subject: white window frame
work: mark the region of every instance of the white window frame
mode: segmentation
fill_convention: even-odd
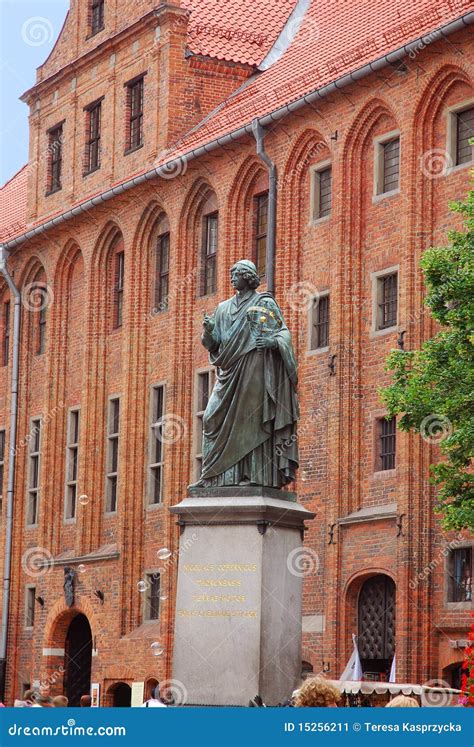
[[[38,526],[39,514],[39,508],[41,489],[41,457],[43,433],[43,421],[42,416],[37,416],[30,419],[30,427],[29,432],[30,436],[28,448],[27,488],[26,491],[26,528],[34,528]],[[36,495],[36,506],[35,521],[32,523],[29,522],[30,508],[30,498],[34,492]],[[33,463],[32,459],[37,457],[38,471],[38,481],[36,486],[32,488],[31,483]],[[32,451],[32,442],[36,435],[32,435],[34,430],[37,426],[39,423],[39,439],[37,451]]]
[[[202,460],[202,452],[197,450],[199,428],[202,428],[202,420],[205,410],[198,410],[199,392],[199,376],[206,373],[209,375],[210,383],[209,396],[211,396],[213,388],[215,384],[216,374],[214,367],[206,367],[204,368],[195,369],[194,379],[193,418],[193,438],[192,471],[192,482],[198,480],[200,476],[200,471],[198,474],[198,459]]]
[[[119,487],[120,447],[120,426],[122,414],[121,411],[121,399],[120,395],[111,395],[107,401],[106,437],[106,460],[105,491],[105,514],[111,516],[117,513]],[[117,433],[110,433],[111,422],[112,402],[119,401],[119,429]],[[109,500],[109,491],[110,479],[116,477],[116,504],[115,509],[108,510]],[[109,469],[113,453],[113,441],[117,440],[117,470],[113,471]]]
[[[331,218],[333,209],[333,164],[331,158],[313,165],[309,167],[310,187],[310,225],[314,226],[329,220]],[[328,216],[320,216],[320,189],[319,174],[330,167],[331,169],[331,210]]]
[[[79,463],[80,434],[81,420],[81,411],[79,407],[73,407],[68,410],[67,423],[65,472],[65,485],[64,508],[64,523],[75,523],[77,516],[78,483]],[[74,412],[78,414],[78,434],[76,443],[71,442],[71,430]],[[69,488],[75,486],[75,491],[74,512],[73,516],[68,516]],[[76,450],[77,470],[76,478],[72,480],[68,479],[73,462],[73,453]]]
[[[166,387],[166,383],[162,381],[151,386],[149,400],[149,434],[148,457],[146,488],[146,510],[153,510],[164,506],[164,477],[165,455],[165,444],[161,441],[161,462],[152,462],[154,441],[156,439],[155,430],[158,426],[159,421],[155,423],[154,420],[155,393],[157,389],[163,388],[163,399],[162,418],[164,418],[166,413],[166,398],[167,394]],[[157,467],[161,467],[161,472],[160,501],[156,503],[152,500],[154,496],[154,488],[153,469]]]
[[[402,139],[400,130],[394,130],[379,136],[375,137],[373,141],[374,145],[374,174],[373,201],[375,203],[385,198],[399,194],[401,187],[402,146]],[[395,139],[399,139],[399,176],[397,188],[386,192],[383,191],[384,175],[384,145]]]
[[[472,98],[447,108],[447,125],[446,130],[447,134],[446,151],[449,157],[445,172],[445,176],[464,168],[472,168],[474,163],[474,147],[473,150],[473,155],[470,161],[456,165],[457,145],[457,122],[456,115],[474,106],[474,98]]]
[[[396,265],[371,273],[372,297],[372,312],[371,337],[379,337],[387,334],[391,334],[399,330],[400,322],[400,265]],[[396,324],[390,327],[379,329],[379,305],[380,281],[386,276],[397,273],[397,317]]]

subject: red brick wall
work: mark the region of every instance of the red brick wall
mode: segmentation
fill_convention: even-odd
[[[24,584],[34,582],[21,568],[26,549],[37,546],[56,555],[69,549],[79,557],[108,545],[118,546],[119,559],[84,561],[86,571],[78,576],[77,601],[90,621],[98,653],[93,659],[92,680],[103,683],[170,677],[176,558],[166,564],[167,592],[159,632],[141,625],[142,598],[136,587],[144,572],[161,566],[155,554],[161,546],[177,552],[178,534],[166,508],[182,499],[192,476],[193,391],[195,370],[209,364],[199,340],[202,316],[231,293],[228,271],[235,259],[251,255],[252,199],[262,172],[251,138],[192,163],[176,179],[151,181],[25,244],[10,259],[17,283],[24,288],[42,267],[54,298],[48,309],[48,347],[44,356],[32,356],[27,343],[31,322],[23,308],[19,444],[27,437],[29,418],[42,413],[50,416],[44,430],[39,527],[25,529],[26,447],[18,448],[8,680],[8,700],[17,695],[21,683],[51,674],[59,665],[54,657],[42,657],[42,648],[62,648],[66,629],[62,564],[36,578],[37,593],[44,597],[33,632],[23,630]],[[278,167],[277,296],[292,332],[299,363],[302,418],[300,429],[301,468],[296,486],[300,502],[317,513],[304,541],[319,557],[319,566],[304,584],[304,615],[325,615],[325,632],[304,634],[304,655],[319,672],[323,658],[334,677],[341,673],[350,652],[354,622],[350,608],[361,578],[383,571],[397,582],[397,679],[422,682],[439,675],[450,662],[447,637],[466,637],[470,610],[447,607],[443,547],[455,537],[442,535],[433,513],[434,493],[428,482],[428,466],[435,449],[415,435],[398,434],[397,466],[392,473],[373,475],[373,417],[381,410],[376,389],[389,379],[383,360],[396,343],[396,333],[371,338],[371,273],[392,265],[400,266],[400,327],[407,330],[406,347],[413,350],[434,331],[424,309],[419,257],[426,246],[446,242],[446,231],[460,223],[448,210],[448,200],[464,196],[469,187],[469,168],[463,167],[437,179],[428,177],[419,160],[435,148],[446,149],[446,108],[472,97],[467,59],[472,58],[473,44],[467,32],[424,49],[401,75],[389,68],[284,120],[267,136],[266,147]],[[65,187],[49,202],[31,183],[30,215],[43,215],[91,189],[106,189],[111,179],[123,178],[155,156],[159,123],[151,96],[146,105],[146,132],[154,133],[136,161],[121,157],[118,132],[124,81],[144,69],[140,56],[152,34],[150,29],[140,37],[140,55],[132,60],[129,48],[114,72],[108,72],[108,60],[99,61],[95,81],[86,70],[75,94],[64,89],[56,109],[40,110],[40,131],[103,93],[105,87],[118,98],[103,120],[105,142],[118,144],[86,187],[80,176],[82,129],[68,121],[65,146]],[[166,382],[166,411],[181,419],[182,437],[166,447],[164,505],[146,509],[146,472],[150,386]],[[200,209],[210,188],[215,192],[220,214],[217,294],[208,298],[197,298]],[[89,499],[72,525],[63,525],[65,427],[67,408],[81,405],[80,489]],[[373,137],[395,128],[401,131],[401,193],[373,203]],[[121,395],[119,508],[116,515],[104,516],[106,405],[109,396]],[[331,294],[330,352],[308,353],[308,310],[293,303],[296,283]],[[156,221],[164,210],[169,217],[171,237],[170,310],[152,315],[153,240]],[[330,157],[333,164],[333,211],[329,220],[311,226],[309,219],[309,166]],[[125,254],[125,299],[123,327],[111,332],[109,322],[112,275],[107,273],[109,251],[118,234],[122,236]],[[397,502],[398,525],[394,518],[337,526],[337,520],[360,509]],[[0,425],[8,426],[8,369],[0,369]],[[165,656],[152,657],[151,641],[164,641]],[[440,557],[421,583],[409,582]],[[328,355],[336,355],[336,376],[329,376]],[[97,588],[105,593],[104,605],[93,593]],[[462,44],[464,58],[452,52]],[[156,73],[149,69],[146,87]]]

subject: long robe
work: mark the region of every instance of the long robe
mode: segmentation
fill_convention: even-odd
[[[217,369],[217,378],[203,418],[203,455],[201,481],[206,486],[237,485],[242,482],[279,488],[293,480],[298,463],[296,425],[299,413],[296,391],[297,369],[290,335],[277,304],[271,295],[249,290],[244,296],[237,295],[219,304],[214,315],[215,326],[212,332],[205,331],[202,337],[203,344],[209,351],[211,361]],[[258,329],[247,316],[252,307],[265,307],[277,321],[275,335],[277,347],[260,349],[255,346]]]

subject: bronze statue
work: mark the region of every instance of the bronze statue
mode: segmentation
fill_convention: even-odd
[[[280,488],[294,480],[298,462],[296,427],[299,414],[296,390],[297,368],[290,335],[279,307],[271,294],[256,292],[260,281],[255,265],[250,260],[241,260],[231,268],[231,282],[237,293],[233,297],[220,303],[213,315],[204,317],[202,343],[209,352],[210,361],[216,368],[216,381],[203,418],[203,456],[201,478],[190,488],[257,485]]]

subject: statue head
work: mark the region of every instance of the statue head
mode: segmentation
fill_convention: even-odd
[[[234,264],[230,271],[232,284],[237,290],[241,290],[245,287],[243,283],[252,289],[256,289],[260,284],[260,278],[255,265],[252,261],[243,259]]]

